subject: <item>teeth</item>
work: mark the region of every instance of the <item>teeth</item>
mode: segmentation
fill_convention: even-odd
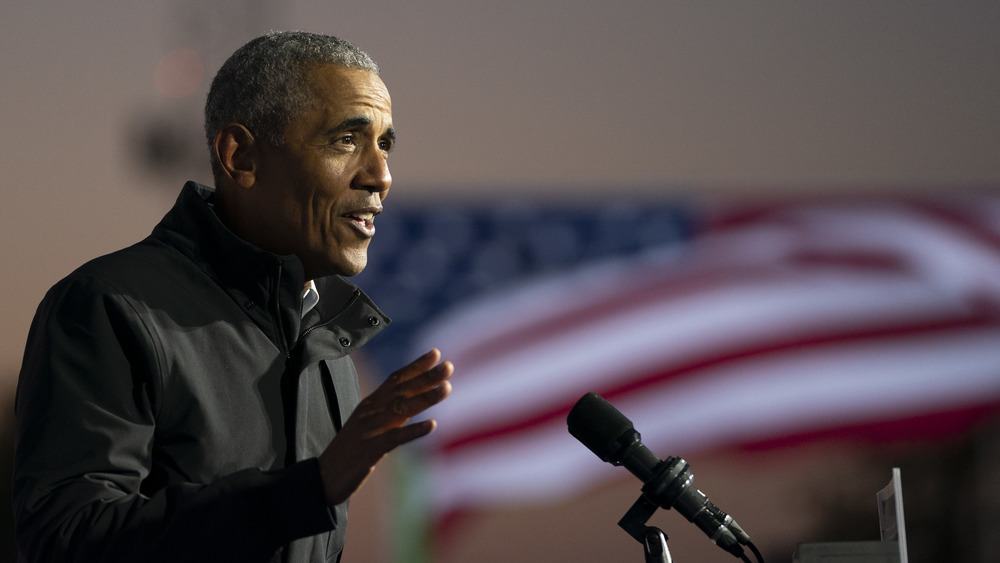
[[[374,217],[374,213],[368,212],[363,213],[357,213],[350,215],[357,219],[362,221],[369,222],[373,221]]]

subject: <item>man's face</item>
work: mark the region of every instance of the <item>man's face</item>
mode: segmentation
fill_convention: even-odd
[[[285,130],[285,145],[277,149],[262,142],[256,180],[256,216],[260,218],[263,239],[269,241],[267,250],[281,254],[295,253],[303,263],[307,279],[336,274],[349,276],[359,274],[366,267],[368,246],[375,231],[373,220],[380,210],[392,182],[386,159],[395,139],[392,124],[390,97],[385,86],[378,76],[368,71],[327,64],[315,67],[307,75],[314,98],[313,102],[294,117]]]

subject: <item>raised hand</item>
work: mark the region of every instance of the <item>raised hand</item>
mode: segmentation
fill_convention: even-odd
[[[436,423],[433,419],[407,424],[410,419],[445,399],[451,393],[451,384],[447,381],[455,369],[450,361],[441,361],[441,351],[432,349],[421,357],[395,372],[381,385],[360,403],[339,432],[319,458],[320,472],[327,501],[331,506],[345,501],[361,487],[381,458],[396,447],[426,435],[434,430]]]

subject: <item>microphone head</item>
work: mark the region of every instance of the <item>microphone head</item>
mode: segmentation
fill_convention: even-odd
[[[638,435],[634,428],[633,423],[612,405],[595,393],[589,392],[579,399],[569,413],[567,419],[569,433],[593,452],[603,461],[618,465],[620,461],[620,454],[624,447],[637,439]]]

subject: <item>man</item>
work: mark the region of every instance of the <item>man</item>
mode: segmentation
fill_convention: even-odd
[[[360,403],[356,374],[349,355],[390,321],[361,291],[343,278],[363,271],[377,216],[391,184],[386,160],[394,142],[390,98],[372,59],[352,45],[335,37],[285,31],[255,39],[233,54],[215,77],[206,106],[206,127],[216,188],[187,183],[173,208],[145,241],[82,266],[48,292],[32,324],[18,386],[14,497],[17,537],[21,561],[240,561],[333,561],[341,558],[349,499],[387,451],[433,431],[434,421],[407,422],[449,394],[452,366],[435,349],[393,374]]]

